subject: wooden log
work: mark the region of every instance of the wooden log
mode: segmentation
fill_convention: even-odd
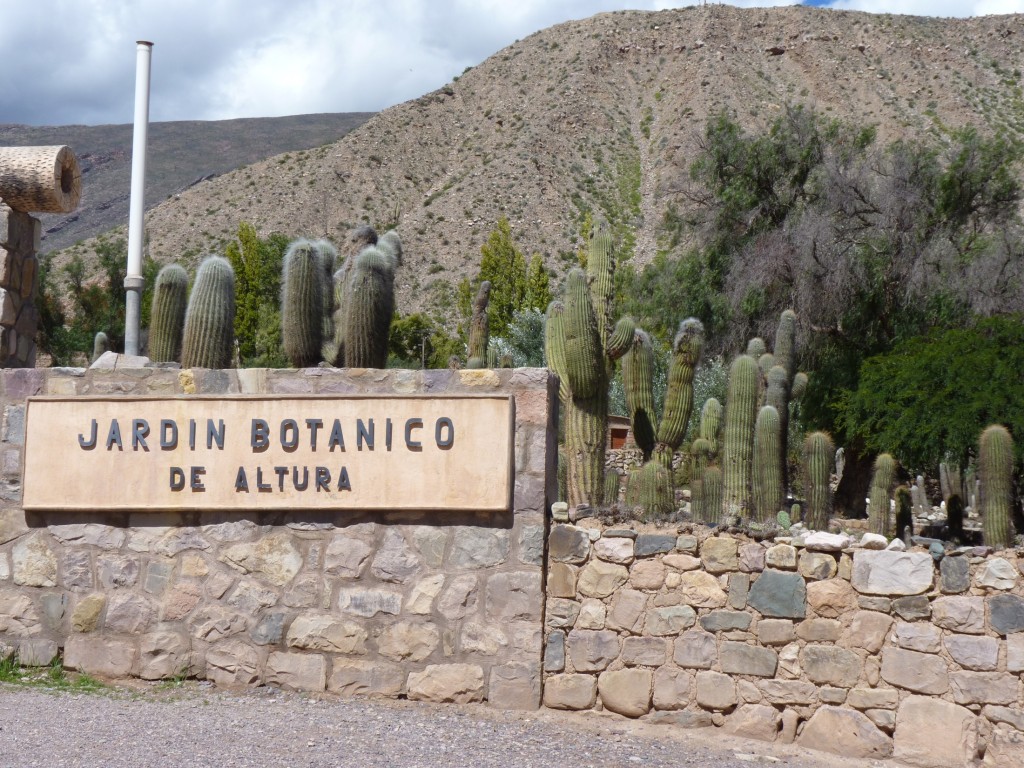
[[[77,207],[81,194],[81,174],[77,158],[68,146],[28,146],[24,147],[0,147],[0,199],[13,209],[24,212],[69,213]]]

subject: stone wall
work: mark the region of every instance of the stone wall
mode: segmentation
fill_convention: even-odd
[[[37,255],[41,236],[40,221],[26,213],[16,211],[0,202],[0,368],[34,367],[36,354],[35,339],[38,315],[35,304],[38,274]]]
[[[506,709],[540,706],[545,510],[554,476],[548,469],[556,388],[545,369],[490,371],[250,370],[232,371],[151,368],[17,370],[0,372],[3,420],[0,445],[0,643],[17,651],[23,664],[47,664],[61,651],[65,666],[94,674],[159,679],[186,673],[227,685],[273,684],[294,689],[439,701],[484,701]],[[242,511],[235,513],[26,513],[19,508],[25,401],[31,395],[118,395],[233,394],[512,394],[515,400],[514,501],[507,513],[323,513]]]
[[[544,704],[549,707],[575,710],[598,709],[684,727],[719,727],[742,736],[791,742],[850,756],[882,758],[890,755],[919,766],[964,766],[983,754],[985,765],[1024,766],[1024,577],[1024,561],[1013,551],[992,554],[980,548],[946,556],[937,565],[928,551],[874,550],[852,545],[848,536],[813,534],[801,542],[784,539],[763,543],[697,528],[667,529],[604,525],[591,518],[551,526],[547,586]]]

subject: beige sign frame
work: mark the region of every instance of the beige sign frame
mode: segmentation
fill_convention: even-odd
[[[505,511],[512,507],[514,401],[511,395],[341,395],[251,395],[171,397],[32,397],[27,402],[23,481],[23,508],[31,510],[125,510],[129,511],[285,509],[354,510],[460,510]]]

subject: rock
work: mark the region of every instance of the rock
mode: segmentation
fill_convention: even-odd
[[[879,759],[889,757],[893,750],[892,741],[872,723],[867,716],[855,710],[828,705],[819,707],[805,725],[797,741],[802,747],[821,750],[848,757],[866,759]]]
[[[357,588],[339,589],[338,594],[338,608],[343,612],[367,618],[371,618],[380,613],[395,615],[400,612],[402,603],[402,595],[398,592],[382,589]]]
[[[595,598],[587,598],[582,601],[579,615],[576,622],[576,626],[582,629],[604,629],[606,622],[606,606],[599,600]]]
[[[945,660],[938,656],[895,648],[886,648],[883,652],[881,671],[881,678],[892,685],[919,693],[938,695],[946,692],[949,688],[949,679]]]
[[[19,541],[12,550],[13,571],[13,580],[16,585],[34,587],[55,587],[57,583],[57,559],[41,533],[35,533]]]
[[[591,709],[596,702],[597,692],[597,678],[591,675],[577,674],[563,674],[549,677],[545,679],[543,700],[546,707],[557,709],[578,710]]]
[[[446,529],[425,525],[413,526],[411,530],[412,541],[424,564],[430,568],[439,568],[443,565],[446,546],[449,536]],[[538,526],[528,526],[531,530],[536,529],[542,535],[542,528]]]
[[[324,563],[324,569],[327,574],[347,578],[359,578],[368,563],[372,548],[368,543],[359,538],[342,533],[337,533],[331,540],[327,546]]]
[[[607,538],[627,538],[635,541],[638,535],[636,531],[628,528],[611,528],[604,531],[602,535]]]
[[[548,544],[549,558],[554,561],[576,564],[582,564],[588,557],[590,553],[590,539],[586,530],[570,525],[553,525],[549,537]]]
[[[936,626],[955,632],[973,634],[979,634],[985,632],[985,600],[980,597],[939,597],[931,602],[931,619]],[[1005,596],[996,596],[990,600],[996,600]]]
[[[694,571],[681,574],[680,586],[676,590],[684,603],[695,608],[721,608],[727,603],[727,596],[715,577],[703,571]]]
[[[74,632],[86,633],[94,631],[99,623],[99,617],[106,603],[105,596],[97,593],[86,596],[79,601],[71,616],[71,626]],[[0,620],[0,628],[3,628],[3,624]]]
[[[796,548],[788,544],[777,544],[768,548],[765,553],[765,563],[767,567],[783,570],[794,570],[797,566],[797,552]]]
[[[615,593],[607,617],[607,626],[612,629],[620,629],[635,633],[639,633],[643,625],[648,596],[641,592],[629,589],[622,589]]]
[[[691,534],[683,534],[677,537],[675,545],[675,549],[683,553],[694,555],[697,553],[699,544],[697,537]]]
[[[572,630],[568,635],[568,649],[569,657],[576,671],[583,672],[599,672],[607,668],[609,664],[618,657],[620,649],[620,639],[615,632],[608,630]]]
[[[987,766],[1017,766],[1024,765],[1024,735],[1018,731],[998,724],[992,731],[987,744],[983,764]]]
[[[725,674],[711,671],[701,671],[696,674],[696,699],[698,704],[706,709],[719,710],[727,710],[736,705],[738,701],[735,683],[732,678]]]
[[[975,577],[976,586],[1002,590],[1012,590],[1016,584],[1019,576],[1017,568],[1004,558],[991,558],[980,567]]]
[[[551,505],[551,515],[554,520],[562,522],[566,522],[569,520],[568,509],[568,504],[565,502],[556,502]]]
[[[735,571],[739,569],[738,548],[738,541],[732,538],[716,537],[710,537],[703,542],[700,547],[700,556],[706,571],[715,574]]]
[[[724,731],[743,738],[749,738],[764,741],[774,741],[779,733],[781,725],[781,714],[773,707],[761,704],[740,704],[732,714],[727,717]]]
[[[543,663],[544,671],[551,672],[560,672],[564,670],[566,658],[565,645],[565,633],[561,631],[553,631],[548,634],[546,638]]]
[[[787,708],[782,712],[781,719],[782,721],[780,735],[780,742],[787,744],[792,744],[795,740],[798,726],[800,720],[799,715],[795,710]]]
[[[1024,599],[1017,595],[999,594],[989,598],[989,619],[991,628],[997,633],[1003,635],[1024,631]]]
[[[57,540],[66,545],[89,545],[105,550],[118,550],[124,545],[127,535],[125,529],[102,524],[87,523],[81,524],[49,525],[48,530]],[[8,540],[0,534],[0,544]],[[4,530],[0,525],[0,533]]]
[[[895,538],[890,542],[886,548],[886,551],[900,552],[904,552],[906,549],[906,545],[900,538]]]
[[[848,695],[845,703],[854,708],[862,710],[873,709],[895,709],[898,703],[899,693],[894,689],[853,688]]]
[[[968,558],[961,556],[947,556],[940,562],[940,586],[943,593],[950,594],[957,594],[967,591],[970,585],[970,574]]]
[[[445,578],[444,574],[436,574],[420,580],[413,586],[406,603],[406,610],[411,613],[421,615],[427,615],[432,612],[434,601],[442,588]]]
[[[273,652],[269,655],[266,665],[265,682],[290,690],[311,691],[323,691],[326,686],[326,660],[321,654]]]
[[[801,648],[799,643],[793,642],[780,649],[778,653],[779,657],[779,677],[794,679],[800,677],[802,673],[800,665],[800,654]]]
[[[636,557],[649,557],[657,554],[668,553],[672,551],[677,545],[677,538],[669,535],[653,534],[641,534],[636,537],[634,552]]]
[[[161,619],[165,621],[177,621],[186,617],[198,604],[202,597],[202,590],[198,583],[190,581],[182,581],[175,584],[174,588],[169,591],[164,600],[161,612]]]
[[[803,541],[805,548],[812,551],[827,552],[839,552],[851,546],[851,541],[850,537],[844,534],[835,534],[822,531],[816,531],[805,536]]]
[[[672,711],[670,712],[655,712],[645,717],[645,722],[655,725],[664,725],[687,729],[696,728],[708,728],[714,725],[714,716],[706,712],[698,711]]]
[[[90,555],[89,551],[64,551],[61,556],[61,577],[62,584],[66,589],[77,590],[91,589],[94,584]],[[4,558],[0,558],[0,562],[6,563]]]
[[[736,630],[745,631],[750,627],[752,616],[748,613],[742,611],[722,610],[714,610],[700,618],[701,625],[706,631],[713,632]]]
[[[858,606],[862,609],[875,611],[883,613],[891,613],[893,601],[889,598],[873,596],[866,596],[860,595],[857,599]]]
[[[747,601],[748,605],[767,617],[803,619],[806,614],[806,603],[807,589],[803,578],[798,574],[766,569],[756,579],[750,589]]]
[[[251,685],[259,682],[259,659],[256,649],[236,640],[227,640],[210,647],[206,653],[206,677],[221,687],[238,687]]]
[[[411,673],[407,680],[409,700],[449,703],[467,703],[483,701],[484,695],[484,682],[483,671],[480,666],[469,664],[441,664],[429,665],[421,672]]]
[[[763,645],[784,645],[796,639],[793,621],[784,619],[763,619],[757,623],[757,632],[758,642]]]
[[[819,700],[823,704],[832,704],[839,705],[845,703],[847,699],[847,689],[828,686],[822,686],[818,691]]]
[[[158,596],[163,594],[170,582],[174,567],[174,561],[149,561],[143,586],[145,591]],[[204,559],[196,555],[182,558],[182,575],[186,577],[202,578],[208,575],[209,571]]]
[[[717,661],[718,651],[715,635],[699,630],[682,633],[674,642],[674,648],[673,659],[678,666],[686,668],[695,668],[708,669]]]
[[[267,588],[255,579],[241,579],[234,591],[227,600],[227,604],[246,614],[255,616],[262,609],[276,604],[279,598],[276,592]],[[196,587],[198,593],[198,585]]]
[[[767,702],[774,705],[799,705],[803,706],[813,704],[817,697],[817,687],[811,683],[795,680],[762,680],[757,682],[757,687]]]
[[[249,627],[245,616],[228,611],[216,605],[207,605],[196,612],[189,621],[192,637],[212,643],[225,638],[245,631]]]
[[[868,709],[863,712],[876,726],[885,732],[891,734],[895,727],[895,712],[884,709]]]
[[[572,628],[575,624],[581,608],[580,603],[573,600],[558,598],[551,598],[547,600],[545,619],[547,627],[554,629]]]
[[[665,639],[654,637],[628,637],[623,639],[620,660],[627,666],[638,666],[659,667],[665,663],[667,657],[669,645]]]
[[[337,659],[333,662],[331,675],[327,682],[327,690],[343,696],[356,697],[398,697],[403,691],[405,680],[405,673],[401,666],[376,660],[372,662]]]
[[[524,525],[519,533],[518,544],[518,556],[519,562],[528,565],[542,566],[544,559],[544,527],[537,525]]]
[[[309,650],[361,655],[366,653],[367,631],[361,626],[352,622],[343,621],[329,614],[306,614],[299,616],[292,622],[287,634],[286,642],[288,647]]]
[[[885,549],[888,544],[888,540],[885,536],[871,532],[865,532],[859,541],[859,544],[862,548],[870,550],[880,550]]]
[[[59,648],[56,642],[47,638],[37,637],[23,637],[17,646],[17,662],[24,667],[43,667],[48,666],[59,656]]]
[[[833,578],[838,573],[838,565],[834,556],[826,552],[806,551],[800,554],[798,569],[801,575],[810,580],[820,581]]]
[[[691,555],[683,554],[671,554],[666,556],[661,560],[666,566],[682,572],[696,570],[701,566],[701,560]]]
[[[860,550],[854,554],[854,561],[852,583],[853,588],[860,593],[885,596],[916,595],[927,591],[933,585],[934,569],[932,558],[926,553],[915,552],[869,551]]]
[[[747,573],[736,572],[729,574],[728,580],[728,605],[735,610],[740,611],[746,608],[750,584],[750,575]]]
[[[492,620],[501,623],[509,621],[540,621],[543,604],[543,594],[541,582],[541,573],[538,569],[531,571],[504,572],[491,575],[487,581],[485,605],[487,617]]]
[[[1024,732],[1024,711],[1016,707],[1007,707],[992,705],[985,705],[981,713],[985,718],[994,723],[1004,723],[1010,725],[1018,731]]]
[[[104,628],[110,631],[128,634],[137,634],[146,630],[153,621],[157,613],[156,606],[149,598],[134,594],[114,593],[109,599],[104,624]]]
[[[842,627],[840,621],[833,619],[818,618],[805,620],[796,625],[796,635],[801,639],[807,642],[837,642],[840,637]]]
[[[1018,633],[1006,637],[1006,648],[1007,646],[1006,660],[1007,672],[1016,673],[1024,672],[1024,634]]]
[[[610,538],[604,537],[594,543],[593,551],[595,556],[606,561],[625,565],[631,563],[634,558],[634,542],[627,538]]]
[[[996,669],[998,659],[999,643],[995,638],[966,635],[949,635],[944,638],[943,644],[954,662],[967,670],[982,671],[991,671]]]
[[[448,565],[450,569],[478,569],[494,567],[506,561],[509,557],[511,540],[507,529],[469,526],[460,526],[455,529],[450,553],[448,557]],[[587,548],[589,552],[589,537],[587,537]],[[561,528],[570,526],[556,526]]]
[[[912,695],[905,698],[898,709],[894,737],[894,755],[896,759],[923,768],[960,768],[971,763],[976,751],[978,732],[977,718],[968,709],[949,702],[929,697]]]
[[[290,536],[286,534],[275,534],[261,539],[254,543],[236,544],[224,550],[219,559],[245,573],[253,573],[262,577],[276,586],[285,586],[298,572],[304,563],[301,554],[295,547]]]
[[[171,529],[153,543],[150,548],[156,554],[172,557],[184,551],[193,549],[206,551],[211,549],[211,545],[202,535],[198,528],[189,526],[183,526]]]
[[[655,709],[660,710],[675,710],[684,709],[689,703],[693,693],[694,681],[692,673],[666,666],[659,666],[654,672],[652,701]]]
[[[857,684],[863,674],[864,664],[861,658],[851,651],[832,645],[806,645],[800,655],[801,665],[808,679],[819,685],[826,684],[841,687],[850,688]]]
[[[643,560],[635,563],[630,570],[629,577],[630,586],[635,589],[639,589],[655,591],[660,589],[665,583],[667,572],[666,566],[659,560]]]
[[[824,581],[812,582],[806,587],[807,603],[816,614],[825,618],[838,618],[853,611],[857,603],[855,592],[849,583],[841,579],[831,579]]]
[[[548,569],[547,584],[547,593],[548,597],[572,598],[576,597],[577,569],[573,566],[563,563],[551,562]]]
[[[939,629],[931,624],[920,622],[911,623],[899,622],[896,626],[892,638],[893,642],[899,647],[908,650],[926,653],[938,653],[941,646],[941,633]]]
[[[492,707],[508,710],[535,710],[539,707],[541,698],[541,675],[535,664],[529,663],[514,662],[491,667],[487,697],[489,703]]]
[[[926,619],[930,617],[931,613],[931,605],[927,595],[915,595],[898,598],[892,601],[892,610],[899,616],[908,621],[912,621],[918,619]]]
[[[648,612],[644,626],[644,633],[658,637],[677,634],[693,626],[696,620],[696,612],[689,606],[683,605],[655,608]]]
[[[755,543],[748,543],[739,547],[739,567],[740,571],[748,573],[756,573],[763,570],[766,563],[765,548],[759,544]]]
[[[890,617],[880,613],[871,611],[857,611],[853,615],[849,628],[845,634],[844,643],[847,647],[862,648],[875,655],[882,648],[887,634],[893,622]]]
[[[629,579],[629,571],[623,566],[595,559],[588,563],[579,573],[577,583],[577,591],[585,597],[605,598],[611,595]]]
[[[453,578],[438,600],[437,609],[440,614],[450,621],[456,621],[476,612],[479,602],[479,581],[476,574],[462,574]]]
[[[282,641],[284,634],[284,624],[287,614],[280,612],[273,612],[262,615],[249,634],[252,641],[258,645],[275,645]]]
[[[76,634],[67,639],[64,650],[64,666],[69,669],[95,675],[113,678],[124,678],[130,674],[135,660],[136,651],[134,643],[130,641],[97,636]]]
[[[377,639],[377,649],[380,654],[396,661],[419,662],[428,658],[440,644],[440,634],[438,629],[433,623],[425,622],[399,621],[383,630]]]
[[[139,677],[146,680],[153,680],[171,678],[189,672],[190,644],[187,636],[176,632],[155,632],[141,636],[138,672]]]
[[[624,669],[616,671],[603,671],[598,678],[598,691],[603,705],[606,709],[628,717],[638,717],[650,711],[652,690],[653,675],[652,671],[643,669]]]
[[[738,642],[726,641],[721,644],[719,655],[721,668],[724,673],[738,675],[748,675],[762,677],[774,677],[778,663],[778,654],[773,650]]]
[[[962,671],[949,674],[949,680],[955,702],[963,705],[985,704],[1008,705],[1018,703],[1019,677],[1010,674],[995,672],[982,672]]]

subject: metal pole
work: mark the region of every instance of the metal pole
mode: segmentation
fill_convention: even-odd
[[[144,197],[147,141],[149,114],[150,68],[153,42],[137,41],[137,61],[130,203],[127,270],[124,286],[126,290],[125,355],[139,355],[141,293],[143,287],[142,266],[142,251],[144,235],[144,220],[145,206]]]

